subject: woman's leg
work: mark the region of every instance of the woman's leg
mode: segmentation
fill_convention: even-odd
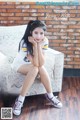
[[[39,72],[41,80],[41,81],[43,84],[47,92],[50,93],[52,92],[52,89],[50,79],[48,74],[44,66],[40,67],[39,68]]]
[[[29,88],[30,88],[34,81],[36,76],[37,76],[38,70],[38,68],[32,65],[23,65],[18,69],[17,73],[18,72],[26,75],[22,88],[21,92],[19,96],[16,100],[13,108],[13,113],[16,115],[20,115],[22,106],[23,106],[23,103],[27,92]]]
[[[62,103],[54,96],[52,92],[52,88],[49,76],[44,66],[40,67],[39,68],[39,72],[41,80],[41,81],[43,84],[47,92],[46,96],[49,101],[50,101],[53,106],[60,108],[62,107]]]
[[[27,74],[26,75],[23,85],[22,89],[20,94],[23,96],[25,96],[29,89],[33,83],[35,79],[36,75],[37,77],[38,71],[38,67],[37,67],[33,65],[25,65],[27,66],[22,65],[24,66],[20,67],[21,68],[17,71],[23,74]]]

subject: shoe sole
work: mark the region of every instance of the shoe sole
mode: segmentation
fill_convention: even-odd
[[[13,114],[17,116],[18,116],[22,113],[21,112],[18,114],[16,114],[16,111],[15,113],[13,109]]]

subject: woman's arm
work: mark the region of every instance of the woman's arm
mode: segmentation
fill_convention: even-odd
[[[42,47],[40,43],[37,43],[38,50],[38,54],[39,66],[40,68],[43,64],[44,66],[45,60],[45,56],[43,52]]]
[[[38,67],[39,65],[38,58],[38,54],[37,45],[34,45],[33,48],[33,64]]]
[[[38,67],[39,66],[38,59],[38,55],[37,44],[32,37],[29,37],[29,41],[33,44],[33,56],[29,55],[31,56],[29,57],[31,62],[33,63],[31,64],[35,64],[33,65]]]
[[[44,41],[40,42],[39,44],[38,42],[38,53],[39,65],[40,66],[44,65],[45,61],[45,56],[46,58],[45,53],[45,52],[48,48],[48,40],[45,36]]]

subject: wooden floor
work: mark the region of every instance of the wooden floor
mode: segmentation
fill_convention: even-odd
[[[26,98],[22,112],[22,114],[18,117],[14,116],[13,119],[14,120],[80,120],[80,78],[78,77],[70,77],[68,78],[63,78],[62,92],[59,95],[59,97],[63,104],[63,108],[59,109],[55,108],[51,106],[50,105],[45,98],[45,96],[43,95],[36,96],[30,97],[26,97]],[[0,100],[0,107],[5,106],[13,106],[15,98],[17,97],[15,96],[16,97],[9,96],[7,100],[7,98],[4,100],[5,99],[1,97]]]

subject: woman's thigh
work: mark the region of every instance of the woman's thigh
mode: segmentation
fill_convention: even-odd
[[[33,65],[31,64],[25,64],[21,65],[18,69],[17,72],[21,73],[25,75],[27,74]]]

